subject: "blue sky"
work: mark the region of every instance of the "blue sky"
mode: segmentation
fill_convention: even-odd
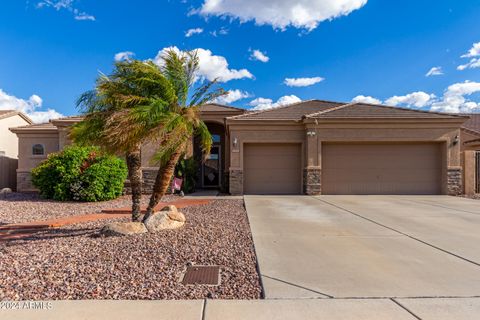
[[[480,6],[477,0],[438,1],[334,0],[221,0],[179,1],[57,0],[4,0],[0,5],[0,109],[17,109],[25,111],[37,121],[44,121],[56,116],[76,114],[75,100],[83,92],[92,88],[99,71],[106,73],[110,72],[116,53],[133,52],[136,59],[154,59],[162,49],[173,46],[183,50],[199,49],[202,69],[200,76],[205,78],[220,77],[224,88],[233,91],[223,102],[236,106],[260,109],[306,99],[320,99],[340,101],[367,101],[435,111],[462,112],[476,112],[480,109]],[[427,72],[436,67],[432,75],[426,76]]]

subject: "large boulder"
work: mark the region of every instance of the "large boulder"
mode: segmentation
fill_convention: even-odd
[[[114,222],[106,225],[102,228],[101,233],[106,236],[123,236],[127,235],[147,233],[148,231],[144,224],[140,222]]]
[[[183,213],[179,212],[175,206],[170,205],[163,208],[159,211],[153,213],[144,223],[149,232],[156,232],[167,229],[174,229],[182,227],[185,223],[186,219]]]

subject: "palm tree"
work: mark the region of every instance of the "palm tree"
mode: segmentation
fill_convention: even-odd
[[[199,112],[200,106],[221,96],[227,94],[224,90],[216,87],[217,81],[206,81],[190,93],[196,81],[199,68],[199,60],[196,51],[180,52],[170,49],[163,54],[160,70],[172,85],[177,99],[163,115],[162,125],[156,137],[160,139],[160,145],[155,157],[159,162],[159,169],[155,181],[152,193],[143,222],[152,214],[154,209],[166,192],[173,176],[175,167],[181,156],[185,153],[189,142],[197,135],[205,157],[209,154],[212,143],[212,137],[205,123],[200,119]]]
[[[87,145],[97,145],[113,153],[125,155],[132,192],[132,221],[140,221],[141,210],[140,206],[142,193],[141,145],[146,141],[156,138],[156,132],[161,133],[161,130],[152,130],[164,122],[164,115],[177,101],[175,88],[170,81],[153,62],[132,61],[116,62],[114,70],[110,76],[101,74],[96,81],[96,88],[81,95],[77,102],[77,106],[83,111],[85,118],[73,127],[70,136],[77,143]]]

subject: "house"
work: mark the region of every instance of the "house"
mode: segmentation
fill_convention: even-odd
[[[458,194],[463,192],[463,167],[462,152],[468,151],[462,139],[476,140],[476,135],[462,128],[463,124],[473,120],[466,115],[454,115],[359,103],[345,103],[317,100],[309,100],[269,110],[253,111],[216,104],[202,106],[201,115],[212,134],[214,142],[210,156],[204,162],[197,143],[192,141],[191,153],[198,163],[197,187],[202,188],[217,188],[232,194]],[[33,157],[33,145],[40,144],[44,146],[43,158],[49,153],[59,150],[68,143],[68,127],[82,118],[71,117],[52,121],[48,124],[23,126],[11,130],[19,136],[20,155],[18,172],[19,190],[32,190],[28,172],[42,159]],[[144,181],[146,187],[152,184],[156,168],[150,161],[154,149],[146,144],[142,149]]]
[[[17,166],[18,152],[18,139],[16,135],[9,130],[10,127],[14,127],[32,124],[32,120],[21,112],[14,110],[0,110],[0,189],[5,188],[16,189],[16,177],[15,170]]]

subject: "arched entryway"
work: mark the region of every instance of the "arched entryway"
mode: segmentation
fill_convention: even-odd
[[[196,189],[217,189],[222,191],[226,191],[226,177],[225,170],[226,172],[225,161],[227,152],[226,151],[226,143],[225,128],[223,124],[216,122],[205,122],[212,136],[213,142],[210,155],[206,157],[203,156],[198,137],[195,138],[194,143],[194,156],[197,162],[197,178]]]

